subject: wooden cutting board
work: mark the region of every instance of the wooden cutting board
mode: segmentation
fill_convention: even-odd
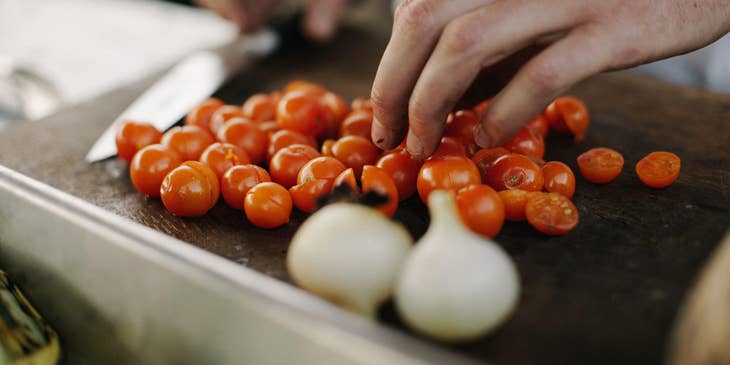
[[[614,74],[597,77],[578,86],[571,92],[587,101],[593,120],[586,139],[577,145],[568,136],[549,136],[546,160],[562,160],[576,170],[576,155],[592,147],[609,146],[625,154],[626,168],[616,181],[604,186],[593,185],[578,177],[575,201],[582,220],[575,230],[564,236],[552,238],[540,235],[524,223],[508,223],[497,239],[518,264],[523,287],[519,308],[506,325],[487,338],[451,349],[481,360],[504,364],[657,364],[663,359],[671,326],[683,298],[699,268],[730,225],[730,97],[661,83],[629,74]],[[147,80],[61,112],[41,122],[18,125],[0,132],[0,163],[120,215],[173,236],[269,276],[289,282],[284,263],[288,241],[305,216],[295,212],[289,225],[275,230],[260,230],[247,223],[242,213],[220,204],[204,217],[196,219],[177,218],[167,213],[158,200],[146,198],[136,193],[128,178],[126,164],[114,159],[89,166],[82,157],[105,128],[151,81]],[[312,46],[293,40],[278,53],[235,78],[218,93],[226,102],[241,103],[250,93],[275,90],[294,78],[317,81],[349,98],[368,95],[379,57],[387,40],[387,34],[352,28],[343,32],[331,46]],[[682,171],[677,183],[662,191],[644,187],[634,174],[634,164],[647,153],[657,150],[669,150],[682,157]],[[403,203],[396,216],[417,238],[426,230],[428,219],[425,208],[416,198]],[[383,322],[405,331],[389,303],[380,311]]]

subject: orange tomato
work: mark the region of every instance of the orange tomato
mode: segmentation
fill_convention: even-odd
[[[236,118],[245,118],[243,111],[241,107],[236,105],[223,105],[216,109],[211,116],[209,125],[210,131],[213,135],[216,135],[221,127],[230,120]]]
[[[577,209],[571,201],[566,197],[557,193],[533,193],[528,196],[527,202],[525,208],[525,214],[528,222],[536,229],[544,234],[554,236],[564,234],[573,229],[579,221],[579,214]]]
[[[341,124],[350,111],[350,107],[343,98],[336,94],[331,92],[328,92],[321,96],[319,100],[324,126],[322,134],[323,138],[337,138]]]
[[[453,137],[442,137],[441,141],[438,147],[431,157],[456,156],[467,157],[466,151],[461,141]]]
[[[575,177],[570,167],[563,163],[558,161],[551,161],[544,164],[541,168],[544,179],[544,187],[546,191],[551,192],[558,193],[563,195],[570,199],[573,195],[575,191],[575,183],[576,185]]]
[[[254,94],[245,101],[242,107],[242,113],[244,117],[256,122],[263,122],[273,120],[275,119],[277,105],[274,99],[268,94]]]
[[[191,217],[202,216],[214,206],[218,200],[220,193],[219,181],[214,172],[206,165],[197,161],[187,161],[173,170],[165,176],[160,188],[160,192],[162,201],[167,210],[176,216]]]
[[[384,170],[375,166],[369,165],[365,165],[363,169],[361,180],[363,193],[373,191],[385,196],[388,198],[387,202],[375,208],[388,216],[392,216],[397,210],[399,201],[397,188],[395,183],[389,174]]]
[[[590,122],[590,117],[586,106],[580,99],[570,96],[565,96],[557,99],[550,104],[545,111],[545,115],[549,121],[550,127],[562,133],[570,132],[575,136],[576,142],[583,139]]]
[[[373,115],[371,111],[354,110],[344,118],[340,126],[339,135],[341,137],[352,135],[362,137],[367,139],[371,139],[371,130]]]
[[[490,167],[487,172],[485,182],[498,191],[509,189],[519,189],[531,191],[541,191],[544,183],[544,179],[539,166],[526,156],[518,154],[510,154],[499,157]]]
[[[259,128],[257,124],[247,119],[241,118],[235,118],[230,120],[222,127],[218,131],[218,139],[223,142],[235,145],[243,149],[248,155],[252,164],[257,164],[263,161],[266,155],[269,140],[267,134]]]
[[[310,214],[319,208],[318,200],[328,194],[332,189],[333,183],[333,179],[314,179],[301,183],[290,188],[289,190],[293,203],[299,210]]]
[[[377,161],[376,166],[384,170],[390,175],[397,187],[399,199],[402,201],[413,195],[416,191],[416,186],[418,175],[420,168],[420,163],[412,158],[406,151],[401,149],[389,152],[385,154]]]
[[[496,147],[489,149],[482,149],[476,152],[471,158],[472,160],[478,168],[483,181],[486,181],[486,175],[489,168],[493,162],[497,159],[502,156],[511,153],[503,147]]]
[[[232,167],[226,171],[221,179],[221,193],[226,203],[232,208],[240,210],[244,210],[244,200],[247,192],[252,188],[262,182],[271,182],[270,174],[264,169],[258,166],[249,164],[237,165]]]
[[[210,124],[212,116],[217,109],[225,104],[220,99],[214,98],[209,98],[187,114],[184,123],[186,125],[196,125],[207,131],[210,130]]]
[[[285,94],[290,92],[297,91],[301,91],[306,92],[318,97],[323,95],[327,92],[326,88],[318,84],[312,82],[301,80],[295,80],[290,82],[284,87],[283,91]]]
[[[355,193],[359,193],[360,191],[354,172],[352,168],[347,168],[335,178],[332,188],[333,191],[338,187],[343,184],[347,184]]]
[[[216,141],[214,139],[209,132],[196,125],[186,125],[172,128],[162,135],[161,143],[173,149],[178,152],[183,160],[198,160],[205,149]]]
[[[267,136],[271,136],[274,133],[280,130],[280,128],[278,122],[274,120],[270,120],[270,121],[259,122],[258,125],[260,130],[261,129]]]
[[[525,212],[525,208],[529,194],[533,193],[525,190],[517,189],[510,190],[504,190],[497,192],[502,201],[505,209],[505,219],[511,221],[523,221],[526,219]]]
[[[276,152],[285,147],[296,144],[301,144],[308,145],[314,148],[317,148],[317,144],[314,138],[295,131],[287,130],[279,130],[271,135],[269,139],[267,156],[269,161]]]
[[[332,148],[333,146],[336,142],[337,141],[332,139],[328,139],[324,141],[323,141],[320,152],[322,156],[326,156],[333,157]]]
[[[219,179],[222,177],[225,172],[233,166],[238,165],[249,164],[250,160],[246,152],[239,147],[228,143],[224,143],[216,142],[204,150],[199,161],[209,166],[215,173]]]
[[[272,179],[286,188],[289,188],[297,184],[297,179],[300,169],[310,161],[320,156],[316,149],[308,145],[298,144],[294,144],[280,149],[272,158],[269,165],[269,169]]]
[[[332,152],[333,156],[347,166],[353,168],[355,174],[359,176],[362,172],[363,166],[373,164],[376,162],[379,156],[379,149],[368,139],[357,136],[346,136],[339,139],[332,147]]]
[[[539,114],[541,115],[536,116],[533,120],[528,123],[526,127],[531,130],[535,134],[541,136],[543,139],[546,138],[549,132],[549,127],[550,125],[547,118],[543,114]]]
[[[244,205],[244,209],[247,219],[256,226],[261,228],[270,229],[282,226],[288,222],[292,211],[292,200],[287,190],[280,185],[272,182],[262,182],[249,190],[245,196]]]
[[[672,184],[679,176],[681,164],[681,160],[677,155],[670,152],[652,152],[637,163],[635,169],[640,180],[646,185],[652,188],[664,188]]]
[[[544,157],[545,149],[545,144],[542,136],[534,133],[527,127],[523,127],[520,131],[502,146],[511,152],[541,159]]]
[[[624,163],[624,158],[620,153],[612,149],[600,147],[592,149],[580,155],[577,159],[579,169],[586,180],[598,184],[604,184],[613,180],[621,173]]]
[[[472,155],[479,149],[474,140],[474,129],[479,122],[479,116],[474,110],[459,110],[459,111],[449,114],[445,128],[444,136],[455,138],[457,140],[463,145],[468,155]]]
[[[156,197],[160,197],[160,187],[165,176],[171,171],[183,162],[179,154],[174,150],[165,145],[159,144],[155,144],[144,147],[134,155],[129,168],[131,181],[137,190],[141,193],[149,196]]]
[[[458,190],[456,197],[456,201],[459,213],[462,220],[471,230],[485,237],[492,238],[496,236],[500,231],[504,223],[505,217],[505,208],[502,200],[494,189],[486,185],[480,184],[476,185],[471,185]]]
[[[297,180],[297,184],[302,184],[312,180],[320,180],[320,179],[332,181],[341,173],[346,169],[346,166],[338,160],[332,157],[323,156],[312,159],[308,162],[300,169]]]
[[[162,133],[149,123],[132,121],[126,121],[118,128],[115,138],[118,157],[128,162],[132,159],[135,153],[142,148],[152,144],[160,143]]]
[[[351,109],[354,111],[368,111],[372,114],[373,107],[372,106],[372,102],[368,99],[367,99],[360,97],[356,97],[351,103]]]
[[[478,169],[471,160],[465,157],[455,156],[446,156],[440,157],[432,158],[424,163],[419,172],[417,180],[417,190],[422,201],[427,204],[429,194],[434,190],[446,190],[454,192],[464,187],[475,184],[480,184],[481,182]]]
[[[281,128],[296,131],[307,135],[318,136],[322,133],[324,127],[319,102],[317,97],[305,91],[295,91],[286,92],[278,104],[276,118]]]

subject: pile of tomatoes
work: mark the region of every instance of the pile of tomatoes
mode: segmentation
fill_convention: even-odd
[[[425,203],[431,191],[441,189],[453,191],[463,221],[474,231],[488,237],[497,236],[505,220],[515,221],[526,220],[539,231],[551,235],[563,234],[575,227],[579,220],[578,211],[570,200],[575,190],[575,177],[569,166],[557,161],[544,162],[545,137],[550,130],[573,134],[578,141],[583,138],[590,120],[586,106],[574,97],[560,97],[500,148],[480,149],[474,141],[473,130],[490,101],[485,101],[472,109],[455,111],[449,115],[441,143],[434,155],[424,161],[413,159],[402,146],[390,151],[381,151],[371,142],[372,107],[369,100],[358,98],[348,104],[343,98],[319,85],[303,81],[293,81],[280,91],[250,96],[242,105],[225,105],[220,99],[210,98],[188,114],[183,125],[162,133],[147,123],[128,121],[121,126],[116,137],[118,156],[130,162],[130,179],[139,192],[152,197],[160,197],[164,205],[172,214],[188,217],[201,216],[215,205],[221,197],[231,208],[243,210],[250,223],[263,228],[274,228],[287,223],[293,208],[309,213],[318,209],[318,201],[338,186],[346,184],[359,194],[374,191],[388,199],[378,210],[391,217],[402,201],[417,193]],[[613,180],[623,168],[623,157],[616,151],[600,147],[578,157],[581,174],[590,181],[602,184]],[[679,173],[679,158],[667,152],[656,152],[636,164],[639,176],[648,186],[663,187],[672,183]]]

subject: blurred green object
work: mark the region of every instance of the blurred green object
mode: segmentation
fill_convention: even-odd
[[[56,364],[59,358],[60,348],[57,335],[34,308],[30,304],[17,287],[11,283],[4,272],[0,270],[0,365],[47,365]]]

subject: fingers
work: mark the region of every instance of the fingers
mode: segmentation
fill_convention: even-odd
[[[393,148],[401,142],[407,129],[407,104],[416,81],[443,29],[450,20],[495,0],[407,0],[396,9],[393,33],[379,66],[374,82],[371,97],[373,103],[374,117],[372,129],[372,137],[374,142],[383,149]]]
[[[247,32],[255,29],[265,22],[269,12],[278,2],[278,0],[264,0],[266,1],[256,0],[193,0],[198,4],[211,10],[217,13],[222,17],[231,21],[237,26],[240,32]]]
[[[511,82],[497,95],[475,130],[475,142],[482,147],[491,147],[502,143],[513,135],[532,118],[543,110],[554,99],[578,82],[590,76],[605,70],[611,65],[613,51],[619,46],[608,36],[609,32],[586,26],[577,28],[528,62],[515,76]]]
[[[305,33],[310,39],[321,42],[329,40],[334,34],[345,9],[347,0],[310,0],[303,25]]]
[[[458,18],[447,25],[442,34],[435,49],[422,71],[411,96],[409,107],[409,128],[407,146],[408,150],[413,156],[422,158],[431,155],[438,146],[447,114],[451,111],[482,69],[490,66],[534,42],[545,34],[551,34],[574,25],[578,20],[575,13],[563,6],[560,11],[545,9],[545,2],[528,0],[497,1],[482,7]],[[538,18],[533,14],[542,14]]]

